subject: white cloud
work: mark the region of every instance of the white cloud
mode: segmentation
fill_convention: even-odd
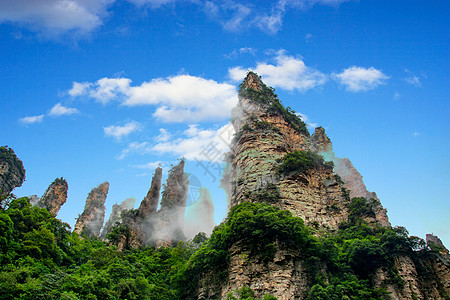
[[[130,2],[136,5],[137,6],[141,6],[148,5],[153,8],[158,8],[162,6],[163,5],[171,3],[176,2],[176,0],[128,0],[128,2]]]
[[[210,129],[202,129],[197,126],[199,125],[190,125],[188,129],[184,131],[183,137],[182,137],[165,142],[161,142],[152,147],[152,150],[164,154],[171,154],[191,160],[204,161],[222,161],[224,155],[229,149],[234,132],[233,126],[229,123],[216,130]]]
[[[337,7],[342,3],[353,0],[283,0],[273,1],[271,7],[266,2],[257,2],[244,4],[237,1],[229,0],[227,1],[215,1],[195,2],[203,6],[203,9],[208,17],[214,21],[220,23],[225,30],[234,32],[241,31],[252,28],[258,28],[262,31],[271,34],[275,34],[282,29],[285,12],[289,9],[297,9],[306,10],[317,4],[318,5]]]
[[[129,122],[123,126],[117,126],[111,125],[113,126],[104,127],[104,131],[106,136],[114,137],[114,138],[119,140],[124,137],[127,136],[133,132],[137,131],[141,129],[141,125],[137,122],[133,121]]]
[[[319,5],[323,5],[328,6],[337,7],[341,4],[345,2],[349,2],[354,0],[279,0],[280,2],[284,2],[288,5],[294,8],[305,9],[311,8],[313,6],[317,4]]]
[[[301,113],[296,113],[297,116],[300,117],[301,120],[306,123],[308,127],[313,128],[319,127],[317,123],[314,123],[309,120],[309,116],[305,114]]]
[[[263,62],[258,63],[255,68],[246,69],[239,67],[229,68],[229,74],[230,78],[236,81],[241,81],[245,76],[248,70],[252,70],[262,77],[262,79],[268,86],[277,87],[288,90],[292,90],[305,91],[324,84],[326,80],[326,75],[317,70],[306,66],[301,58],[296,58],[292,56],[286,55],[284,50],[279,50],[274,58],[276,64],[271,64]]]
[[[166,130],[168,129],[161,128],[159,129],[160,133],[155,139],[156,141],[161,142],[166,142],[170,139],[172,135]]]
[[[131,80],[126,78],[103,78],[91,85],[85,85],[88,89],[84,93],[102,103],[107,103],[113,100],[118,100],[124,105],[129,106],[152,105],[157,106],[154,116],[166,122],[186,122],[225,119],[229,117],[231,110],[237,102],[237,94],[234,85],[226,83],[221,83],[199,77],[188,75],[178,75],[173,77],[153,79],[149,82],[144,82],[140,85],[136,86],[130,86]]]
[[[54,36],[70,31],[82,34],[90,32],[102,24],[102,18],[106,16],[107,7],[115,1],[113,0],[22,0],[20,1],[0,1],[0,23],[15,23],[48,36]]]
[[[413,76],[405,78],[404,77],[405,82],[407,82],[409,84],[413,85],[417,87],[421,87],[422,84],[418,76],[413,75]]]
[[[95,84],[91,85],[90,93],[90,97],[95,99],[102,104],[106,104],[112,100],[127,93],[130,87],[131,80],[126,78],[106,78],[106,77],[98,80]]]
[[[45,115],[43,113],[42,115],[32,116],[30,116],[19,119],[20,122],[24,124],[32,124],[42,122]]]
[[[346,90],[354,92],[365,91],[375,88],[380,85],[385,84],[385,82],[389,77],[373,67],[368,68],[353,66],[346,69],[342,72],[338,74],[334,73],[333,78],[346,87]]]
[[[48,114],[50,116],[56,116],[54,117],[66,115],[78,114],[79,112],[79,110],[75,108],[72,108],[66,107],[59,103],[56,104],[56,105],[52,107]]]
[[[223,56],[228,59],[233,59],[242,54],[248,54],[255,55],[256,53],[256,49],[249,47],[242,47],[238,49],[235,49],[230,53]]]
[[[146,154],[152,151],[151,146],[148,142],[140,142],[142,143],[136,142],[131,142],[126,148],[122,150],[121,154],[117,156],[117,159],[121,160],[131,154],[139,154],[141,155]]]
[[[149,162],[145,164],[139,165],[133,165],[132,167],[138,168],[141,169],[146,169],[153,170],[157,168],[157,167],[161,167],[165,164],[164,163],[160,161],[157,161],[153,162]]]
[[[92,84],[88,82],[81,83],[75,82],[73,82],[73,84],[72,89],[68,91],[68,94],[73,97],[81,96],[84,95]]]
[[[261,30],[270,34],[275,34],[282,29],[284,13],[285,13],[285,7],[287,3],[285,0],[280,0],[274,5],[270,14],[265,14],[255,17],[255,21],[256,26],[260,28]]]

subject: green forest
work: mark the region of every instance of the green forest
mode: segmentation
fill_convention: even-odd
[[[293,216],[290,212],[266,204],[245,202],[232,208],[226,220],[216,227],[209,238],[203,233],[198,234],[192,241],[180,241],[176,246],[164,248],[147,247],[120,251],[106,241],[84,237],[72,232],[69,225],[55,218],[45,209],[30,205],[28,198],[2,197],[0,213],[0,299],[194,299],[199,279],[205,277],[212,286],[226,280],[230,254],[229,249],[233,244],[240,243],[263,263],[271,261],[278,247],[283,248],[298,249],[301,254],[298,258],[306,262],[308,273],[309,299],[389,299],[386,290],[373,288],[368,280],[377,267],[385,266],[392,271],[393,257],[397,254],[407,254],[418,260],[432,254],[433,250],[427,247],[422,239],[408,236],[406,228],[371,227],[364,222],[363,216],[373,213],[371,203],[363,198],[353,198],[349,205],[350,216],[348,222],[341,224],[338,231],[325,233],[316,228],[308,228],[301,219]],[[256,299],[248,286],[228,295],[228,299]],[[390,279],[398,286],[405,284],[394,272]],[[265,295],[264,299],[277,299],[270,295]]]

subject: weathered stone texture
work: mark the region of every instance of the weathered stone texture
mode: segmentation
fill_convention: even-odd
[[[125,200],[120,204],[114,204],[112,208],[112,211],[108,220],[105,224],[102,231],[101,236],[102,239],[105,239],[108,233],[110,233],[110,232],[112,228],[116,223],[120,223],[122,219],[121,216],[122,212],[127,211],[133,208],[136,199],[134,198],[129,198]]]
[[[0,149],[0,191],[1,195],[7,195],[11,193],[14,188],[21,186],[25,179],[25,170],[23,166],[22,161],[18,159],[16,155],[12,149],[6,146],[2,146]]]
[[[74,232],[79,234],[84,233],[90,237],[97,237],[100,235],[100,231],[103,225],[105,214],[106,208],[104,204],[109,190],[109,182],[104,182],[97,187],[91,190],[87,198],[83,213],[79,217],[75,225]]]
[[[37,206],[42,208],[46,208],[53,216],[57,215],[60,209],[67,199],[68,187],[67,181],[62,177],[56,179],[52,182],[38,202]]]
[[[161,187],[162,169],[163,168],[157,167],[154,175],[152,179],[150,188],[146,196],[142,201],[139,208],[139,216],[143,218],[147,217],[151,214],[156,212],[159,204],[159,200]]]

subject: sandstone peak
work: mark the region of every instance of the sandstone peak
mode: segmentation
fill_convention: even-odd
[[[153,176],[152,179],[150,188],[146,196],[142,201],[139,208],[139,216],[144,218],[151,214],[156,212],[159,204],[159,200],[161,187],[162,172],[162,168],[157,167]]]
[[[316,152],[325,152],[332,151],[332,145],[331,141],[327,135],[326,136],[325,130],[324,128],[320,126],[315,128],[315,132],[311,137],[312,146]]]
[[[11,193],[14,188],[21,186],[25,179],[25,170],[22,162],[16,155],[13,150],[7,146],[1,146],[0,149],[0,195],[7,195]]]
[[[256,90],[262,90],[263,84],[261,80],[261,77],[259,76],[255,73],[251,71],[249,71],[243,82],[243,86],[246,88],[250,88]]]
[[[40,208],[46,208],[53,216],[57,215],[62,205],[66,202],[67,198],[68,188],[68,183],[62,176],[61,178],[57,178],[52,182],[43,195],[37,204]]]
[[[74,232],[81,234],[83,233],[90,237],[97,237],[100,235],[100,231],[103,225],[105,214],[106,208],[104,204],[109,190],[109,182],[104,182],[97,187],[92,189],[87,198],[85,206],[83,213],[79,217],[75,225]]]

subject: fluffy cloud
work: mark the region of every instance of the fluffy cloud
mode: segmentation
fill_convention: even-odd
[[[27,125],[28,124],[38,123],[43,121],[45,115],[41,114],[43,115],[31,116],[30,116],[19,119],[20,122]]]
[[[123,126],[117,126],[111,125],[113,126],[104,127],[104,131],[106,136],[114,137],[115,139],[119,140],[124,137],[127,136],[133,132],[137,131],[141,129],[141,125],[138,122],[132,121],[130,122],[129,122]]]
[[[136,142],[131,142],[126,148],[122,150],[121,154],[117,156],[117,159],[121,160],[131,154],[139,154],[141,155],[149,153],[153,150],[152,149],[151,145],[147,142],[140,142],[142,143]]]
[[[342,72],[338,74],[334,73],[333,78],[346,87],[346,90],[354,92],[366,91],[372,89],[373,89],[382,84],[385,84],[385,82],[389,77],[373,67],[368,68],[353,66],[346,69]]]
[[[153,146],[151,150],[164,154],[168,153],[179,157],[183,157],[189,160],[204,161],[222,161],[224,155],[229,149],[234,132],[234,130],[231,124],[227,124],[216,130],[210,129],[202,129],[197,126],[199,125],[190,125],[188,129],[184,131],[183,137],[176,138],[170,141],[161,142]]]
[[[102,19],[106,14],[106,9],[114,0],[23,0],[19,1],[0,1],[0,23],[10,22],[18,24],[51,36],[60,34],[65,32],[72,31],[84,34],[93,30],[102,24]]]
[[[51,108],[48,114],[50,116],[54,116],[56,117],[66,115],[78,114],[80,112],[77,110],[79,109],[66,107],[59,103],[56,104],[56,105]]]
[[[87,91],[90,87],[92,84],[88,82],[81,83],[75,82],[73,82],[72,89],[69,90],[68,93],[70,96],[75,97],[85,95]]]
[[[232,107],[237,103],[237,94],[234,86],[227,83],[219,83],[213,80],[209,80],[199,77],[188,75],[179,75],[164,79],[160,78],[145,82],[140,85],[135,86],[131,86],[131,80],[126,78],[103,78],[94,83],[83,83],[82,90],[79,83],[74,82],[72,88],[68,93],[76,96],[87,95],[95,100],[104,104],[114,100],[120,101],[122,105],[131,106],[135,106],[150,105],[157,106],[154,116],[166,122],[176,122],[212,120],[223,119],[228,118]]]
[[[306,66],[303,60],[292,56],[286,55],[285,51],[279,50],[274,58],[275,64],[271,64],[263,62],[258,63],[255,68],[246,69],[239,67],[229,68],[229,74],[230,78],[236,81],[241,81],[245,76],[248,70],[252,70],[262,77],[262,79],[268,86],[277,87],[288,90],[292,90],[305,91],[324,84],[326,80],[326,75],[317,70]]]

